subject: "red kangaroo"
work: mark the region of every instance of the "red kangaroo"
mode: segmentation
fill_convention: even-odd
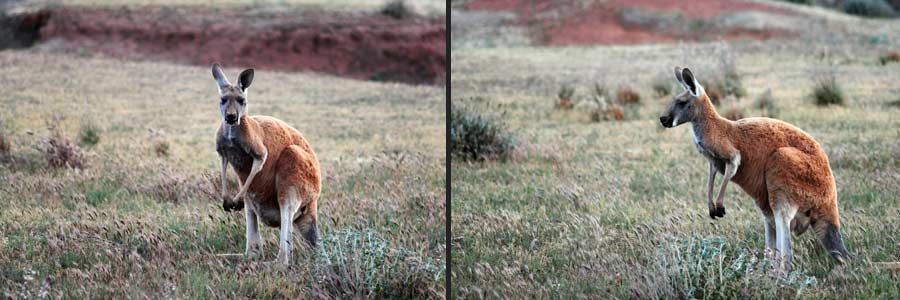
[[[220,99],[220,111],[223,121],[217,133],[216,141],[217,151],[221,158],[221,171],[223,207],[226,212],[231,210],[240,211],[247,204],[245,213],[246,225],[246,244],[245,255],[250,258],[258,257],[262,251],[258,227],[259,220],[271,227],[280,227],[280,242],[277,260],[285,265],[290,264],[294,226],[311,247],[315,247],[318,239],[317,216],[317,200],[320,194],[321,178],[317,157],[302,134],[284,122],[269,116],[247,116],[247,94],[254,75],[253,68],[241,72],[236,86],[231,85],[221,70],[220,64],[212,65],[212,73],[217,83]],[[239,192],[232,198],[228,197],[225,183],[226,171],[229,163],[237,174],[241,182]]]
[[[842,241],[837,203],[836,185],[826,154],[818,143],[809,135],[797,127],[782,121],[769,118],[747,118],[736,121],[731,121],[720,116],[702,87],[689,69],[675,67],[676,80],[684,87],[685,91],[675,97],[660,121],[664,127],[671,128],[688,122],[692,124],[694,142],[698,150],[709,161],[709,173],[707,187],[709,214],[713,219],[725,216],[724,194],[728,181],[733,181],[755,200],[765,219],[767,249],[778,252],[786,270],[790,269],[793,256],[791,247],[790,232],[800,235],[811,225],[820,241],[834,259],[842,263],[852,258]],[[716,173],[724,175],[715,204],[712,197]]]

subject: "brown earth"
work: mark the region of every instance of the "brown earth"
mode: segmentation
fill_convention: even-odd
[[[750,30],[742,28],[716,28],[711,25],[713,18],[732,12],[752,10],[780,14],[791,14],[784,10],[762,4],[737,0],[694,0],[690,1],[674,0],[612,0],[584,5],[576,2],[563,4],[550,0],[527,1],[523,0],[475,0],[464,6],[467,10],[504,11],[515,12],[519,17],[510,25],[525,26],[532,29],[538,36],[532,37],[536,43],[544,45],[628,44],[636,44],[709,39],[737,39],[748,38],[762,40],[774,37],[791,35],[791,33],[777,30]],[[645,24],[629,24],[621,13],[626,10],[638,10],[650,13],[674,15],[679,26],[649,26]]]
[[[208,65],[217,61],[228,67],[248,67],[289,71],[308,70],[367,80],[390,81],[418,84],[439,84],[445,81],[445,19],[428,19],[419,17],[400,19],[378,14],[370,15],[325,12],[249,13],[201,8],[175,8],[153,7],[129,8],[97,8],[61,7],[36,12],[47,18],[39,31],[39,41],[49,49],[83,54],[98,53],[108,56],[129,59],[165,60],[198,65]]]

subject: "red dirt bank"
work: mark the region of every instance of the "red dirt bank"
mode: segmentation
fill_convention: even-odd
[[[539,36],[534,37],[535,42],[545,45],[629,44],[668,42],[680,40],[694,40],[698,38],[718,38],[734,39],[741,38],[765,39],[790,33],[774,31],[754,31],[738,29],[730,29],[718,31],[712,30],[699,37],[677,32],[624,24],[620,17],[620,11],[624,9],[638,9],[643,11],[659,13],[679,12],[691,20],[707,20],[726,13],[750,10],[787,14],[784,10],[757,3],[734,0],[610,0],[603,2],[597,2],[587,6],[582,6],[576,2],[563,4],[550,0],[527,1],[523,0],[475,0],[464,7],[469,10],[506,11],[518,13],[518,18],[512,25],[526,26],[538,32]],[[549,14],[541,14],[550,11],[556,11],[559,15]]]
[[[149,7],[137,9],[94,9],[64,7],[41,12],[50,16],[45,26],[40,29],[40,41],[58,40],[63,42],[50,44],[55,48],[71,52],[94,51],[110,56],[133,59],[161,59],[198,65],[207,65],[216,60],[227,66],[282,70],[309,70],[368,80],[393,81],[417,84],[438,84],[444,82],[445,67],[445,28],[443,19],[415,19],[399,20],[381,15],[335,14],[319,12],[277,13],[247,15],[229,11],[215,11],[207,9],[180,9]]]

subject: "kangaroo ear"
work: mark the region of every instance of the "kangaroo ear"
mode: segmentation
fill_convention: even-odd
[[[220,65],[218,63],[214,63],[212,66],[212,74],[217,83],[217,87],[219,88],[220,92],[226,87],[230,85],[230,84],[223,72]]]
[[[682,68],[678,66],[677,65],[674,69],[674,71],[676,79],[678,82],[685,90],[689,90],[688,86],[685,83],[682,74]]]
[[[254,76],[254,70],[252,69],[247,69],[243,71],[242,71],[240,75],[239,76],[238,88],[239,88],[243,91],[247,90],[251,84]]]
[[[703,88],[696,79],[692,73],[687,67],[682,70],[682,81],[685,86],[695,97],[699,97],[703,92]]]

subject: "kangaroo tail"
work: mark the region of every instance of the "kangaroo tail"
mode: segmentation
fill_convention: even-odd
[[[819,239],[824,247],[833,258],[842,264],[847,262],[853,258],[852,256],[846,248],[844,244],[838,227],[831,223],[823,220],[824,221],[819,232]]]

